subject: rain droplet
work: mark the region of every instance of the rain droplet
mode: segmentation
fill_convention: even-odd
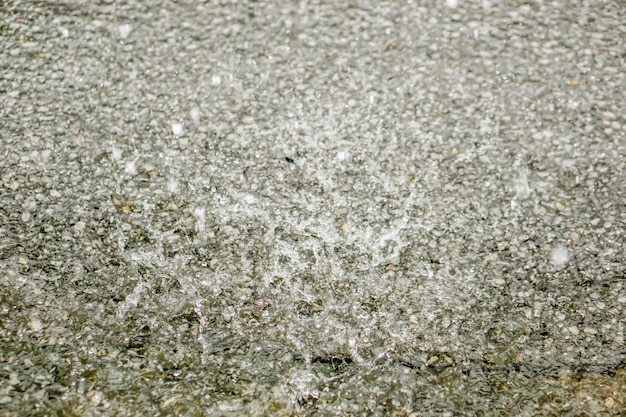
[[[129,160],[131,161],[126,161],[125,166],[125,173],[130,176],[133,176],[137,174],[136,160]]]
[[[201,117],[201,112],[198,108],[194,108],[190,111],[190,115],[194,123],[198,123]]]
[[[179,136],[182,134],[183,130],[183,125],[179,123],[173,123],[171,126],[172,131],[175,136]]]
[[[569,260],[569,254],[568,249],[560,245],[552,249],[550,257],[551,262],[553,266],[557,269],[562,269],[566,265]]]
[[[113,145],[111,150],[112,152],[112,156],[115,161],[119,161],[122,157],[123,151],[114,145]]]
[[[119,26],[119,33],[121,38],[123,39],[127,38],[132,28],[133,27],[129,24],[124,24]]]
[[[203,232],[205,229],[206,217],[206,211],[205,207],[197,207],[194,211],[194,216],[196,219],[196,224],[195,228],[198,233]]]

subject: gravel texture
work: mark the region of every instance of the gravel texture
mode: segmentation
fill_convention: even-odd
[[[625,113],[626,4],[618,0],[495,1],[195,1],[60,1],[5,1],[0,8],[0,416],[136,416],[143,415],[238,416],[623,415],[626,405],[626,238],[626,156]]]

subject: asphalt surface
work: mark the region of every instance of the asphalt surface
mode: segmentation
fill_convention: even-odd
[[[33,1],[0,3],[0,416],[51,415],[204,415],[208,416],[295,415],[623,415],[626,409],[626,261],[626,156],[625,113],[626,5],[620,1],[356,1],[349,2]]]

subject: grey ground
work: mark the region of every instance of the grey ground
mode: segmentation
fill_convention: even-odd
[[[622,1],[444,1],[130,2],[0,1],[0,416],[290,415],[623,415],[626,409],[625,284],[626,174],[625,104],[626,6]]]

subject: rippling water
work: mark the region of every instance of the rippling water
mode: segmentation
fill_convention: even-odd
[[[74,2],[11,4],[2,12],[0,90],[5,91],[0,172],[0,330],[0,407],[9,415],[407,415],[544,415],[619,414],[624,407],[624,226],[623,207],[624,137],[619,107],[624,83],[621,66],[624,7],[608,1],[568,8],[567,3],[459,2],[360,2],[347,6],[324,2],[255,3]]]

